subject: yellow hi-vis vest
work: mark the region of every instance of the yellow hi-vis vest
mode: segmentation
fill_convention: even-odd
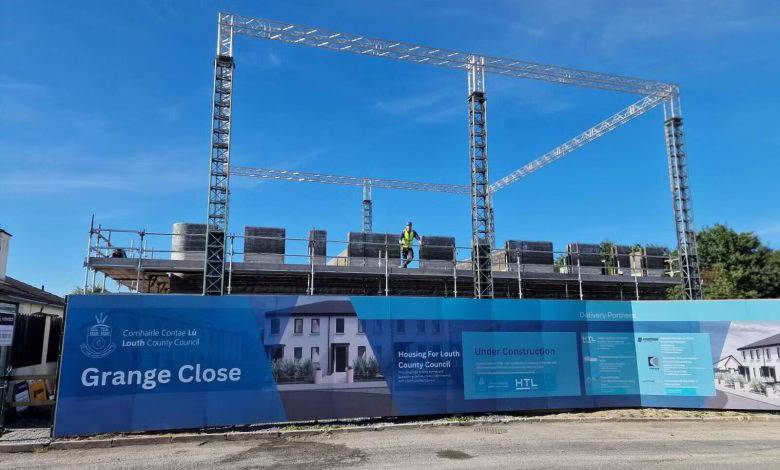
[[[403,248],[411,248],[413,247],[414,235],[414,231],[409,231],[405,229],[402,233],[402,244]]]

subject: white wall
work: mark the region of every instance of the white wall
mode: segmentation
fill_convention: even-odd
[[[322,371],[330,372],[330,345],[336,343],[349,343],[348,366],[352,365],[354,359],[358,357],[358,347],[366,347],[366,356],[374,356],[365,333],[358,333],[358,318],[353,315],[299,316],[292,315],[286,323],[283,318],[278,319],[281,321],[279,334],[271,334],[271,326],[272,318],[265,318],[264,346],[269,346],[281,344],[285,345],[284,354],[284,359],[294,359],[294,348],[302,347],[302,360],[311,359],[311,346],[319,347],[319,363]],[[311,334],[311,319],[320,319],[320,334]],[[295,319],[303,319],[303,334],[294,334]],[[336,333],[336,318],[344,318],[344,333]]]
[[[4,279],[6,275],[7,271],[8,253],[11,235],[5,232],[0,230],[0,279]]]

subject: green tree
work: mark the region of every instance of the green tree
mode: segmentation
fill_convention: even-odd
[[[697,236],[701,274],[705,299],[756,298],[776,298],[780,296],[780,253],[763,245],[757,235],[751,232],[739,233],[725,225],[719,224],[712,227],[704,228]]]

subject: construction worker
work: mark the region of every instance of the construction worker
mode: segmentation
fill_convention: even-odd
[[[402,232],[399,242],[401,244],[402,252],[402,261],[401,268],[407,268],[409,264],[413,261],[414,255],[413,246],[415,238],[420,242],[420,238],[416,231],[412,227],[412,223],[410,220]]]

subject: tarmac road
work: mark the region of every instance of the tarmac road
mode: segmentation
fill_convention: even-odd
[[[247,469],[252,468],[293,469],[298,468],[504,468],[568,467],[573,468],[642,468],[662,466],[666,468],[769,468],[780,463],[780,422],[693,421],[683,422],[646,421],[642,422],[578,422],[487,424],[458,426],[386,429],[382,431],[345,432],[298,437],[270,437],[259,440],[198,442],[65,451],[51,450],[34,453],[0,454],[0,467],[5,469],[62,468],[76,469],[193,468]]]
[[[766,410],[778,411],[778,407],[774,405],[760,401],[725,392],[720,390],[716,390],[716,396],[713,402],[709,404],[709,407],[717,409],[727,409]]]

